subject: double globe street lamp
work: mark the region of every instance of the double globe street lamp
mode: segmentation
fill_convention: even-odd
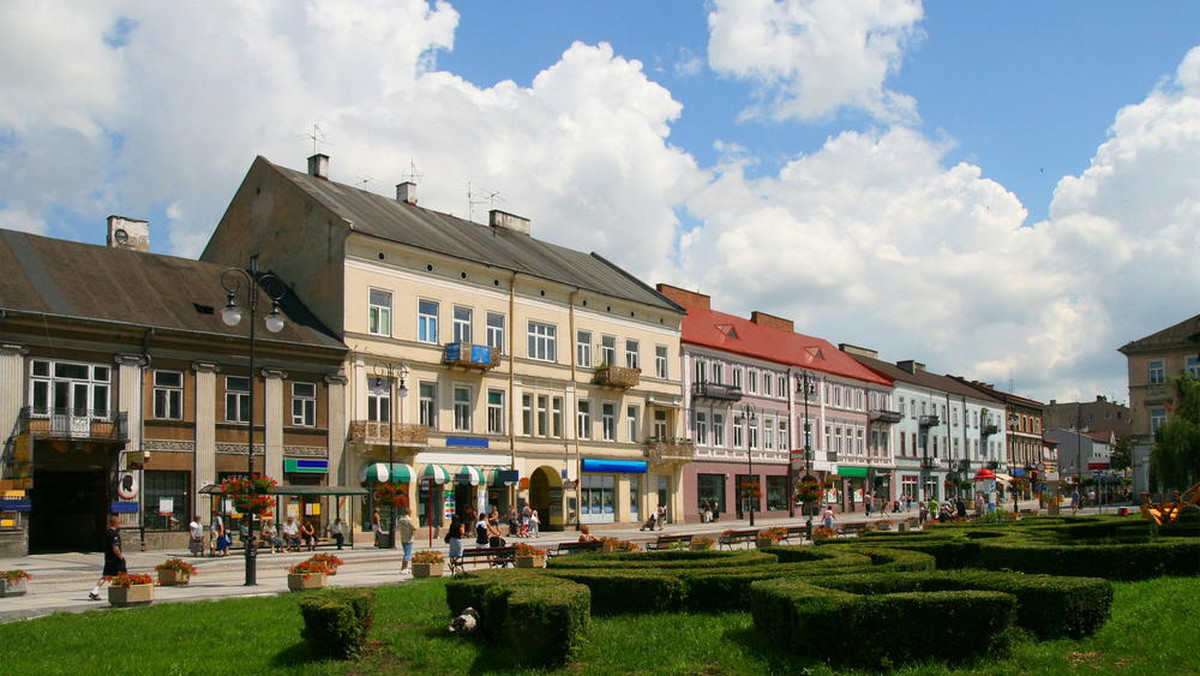
[[[409,392],[406,382],[408,368],[402,364],[385,363],[377,365],[374,370],[374,378],[370,385],[371,392],[377,397],[386,397],[387,403],[386,411],[381,408],[374,412],[377,419],[387,422],[388,428],[388,471],[387,482],[389,486],[394,483],[395,466],[394,462],[394,434],[396,421],[394,400],[392,391],[394,385],[396,398],[401,399],[405,398]],[[387,548],[395,548],[396,505],[389,505],[389,534]]]
[[[239,325],[243,317],[243,313],[238,303],[239,296],[244,292],[244,305],[249,311],[249,384],[247,420],[247,479],[254,475],[254,424],[255,408],[254,401],[256,318],[260,287],[271,301],[271,308],[264,320],[267,330],[272,333],[278,333],[285,327],[285,321],[278,306],[287,289],[282,279],[272,273],[260,273],[258,269],[258,258],[256,254],[250,258],[250,270],[234,267],[227,268],[220,273],[220,282],[227,295],[226,303],[221,312],[221,318],[224,324],[231,327]],[[256,586],[256,557],[253,514],[246,514],[245,567],[245,586]]]

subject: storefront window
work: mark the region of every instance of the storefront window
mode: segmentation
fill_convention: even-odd
[[[145,471],[143,479],[144,510],[143,519],[147,530],[166,530],[177,531],[186,529],[192,515],[188,513],[190,502],[188,498],[189,473],[181,471]]]
[[[580,481],[581,499],[581,515],[583,523],[610,522],[615,521],[615,475],[584,475]]]
[[[715,513],[725,512],[725,485],[726,477],[722,474],[697,474],[697,492],[701,507],[706,500]]]
[[[787,477],[783,476],[766,476],[767,496],[767,510],[787,510]]]

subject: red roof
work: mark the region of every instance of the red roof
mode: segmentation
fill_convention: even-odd
[[[688,306],[682,325],[682,342],[774,362],[788,366],[794,366],[885,386],[892,386],[892,380],[867,368],[827,341],[822,339],[757,324],[747,319],[707,309]]]

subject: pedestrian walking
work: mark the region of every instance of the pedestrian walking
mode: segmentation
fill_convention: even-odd
[[[104,545],[104,563],[101,576],[89,594],[89,599],[95,601],[100,600],[100,590],[103,585],[110,582],[110,578],[127,572],[126,562],[122,547],[120,531],[120,517],[114,514],[109,516]]]

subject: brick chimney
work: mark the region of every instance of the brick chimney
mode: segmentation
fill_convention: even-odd
[[[502,211],[493,209],[489,213],[489,223],[491,227],[509,230],[527,235],[531,235],[531,222],[529,219]]]
[[[707,295],[701,294],[663,283],[658,283],[655,288],[659,293],[680,305],[686,307],[693,307],[698,309],[711,310],[711,297]]]
[[[751,322],[768,328],[772,328],[791,333],[794,332],[794,324],[792,320],[783,318],[760,311],[752,311],[751,316]]]
[[[926,372],[926,365],[914,360],[905,360],[896,362],[897,367],[905,371],[914,374]]]
[[[308,173],[312,176],[323,179],[328,180],[329,160],[329,156],[317,153],[308,158]]]
[[[406,181],[396,185],[396,197],[397,201],[413,205],[417,204],[416,190],[417,186],[414,182]]]
[[[128,218],[111,214],[107,219],[107,246],[111,248],[125,249],[145,252],[149,252],[149,221]]]

